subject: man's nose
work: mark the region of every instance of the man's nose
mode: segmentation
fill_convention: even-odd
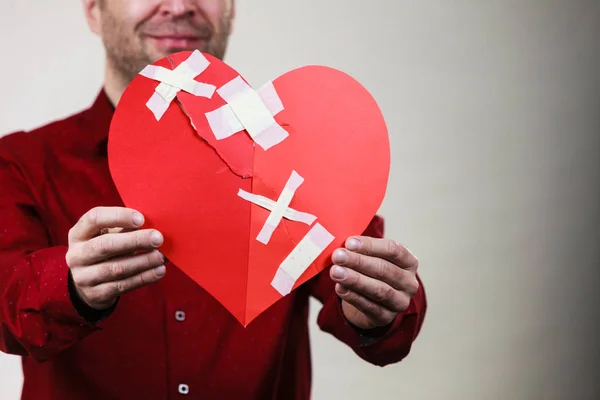
[[[160,7],[160,12],[165,16],[169,15],[173,17],[189,16],[193,16],[197,11],[196,2],[192,0],[162,0]]]

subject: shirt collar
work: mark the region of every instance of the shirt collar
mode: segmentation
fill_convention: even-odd
[[[91,107],[83,113],[83,125],[89,136],[93,144],[98,150],[101,155],[106,155],[109,131],[111,122],[115,109],[106,94],[105,90],[102,88]]]

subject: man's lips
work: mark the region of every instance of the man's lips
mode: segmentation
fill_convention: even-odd
[[[198,36],[182,35],[162,35],[160,36],[148,35],[149,39],[154,42],[160,47],[165,48],[195,48],[202,44],[206,41],[205,37]]]

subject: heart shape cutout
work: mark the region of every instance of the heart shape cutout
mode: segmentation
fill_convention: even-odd
[[[218,141],[206,114],[230,105],[220,94],[219,89],[241,75],[232,67],[208,54],[201,54],[211,64],[193,80],[214,86],[217,90],[209,99],[180,89],[158,120],[147,104],[155,95],[159,85],[171,90],[175,87],[140,74],[133,80],[122,95],[112,120],[109,135],[108,152],[111,175],[125,205],[138,210],[146,216],[146,227],[159,229],[166,238],[161,251],[179,268],[219,301],[244,327],[276,302],[330,265],[333,250],[343,245],[348,236],[363,233],[380,207],[386,192],[390,163],[389,139],[384,118],[375,100],[361,84],[345,73],[324,66],[306,66],[291,71],[273,80],[272,85],[283,107],[273,118],[288,134],[284,140],[266,150],[257,145],[246,129]],[[152,64],[173,71],[196,53],[179,52]],[[266,242],[257,240],[271,215],[279,215]],[[300,180],[295,191],[283,190],[294,176]],[[249,200],[246,195],[261,195],[263,203]]]

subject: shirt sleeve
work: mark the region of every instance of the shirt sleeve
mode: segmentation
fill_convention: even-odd
[[[427,303],[424,289],[419,276],[419,290],[412,298],[409,306],[405,312],[399,315],[389,326],[370,330],[361,330],[354,326],[347,320],[342,311],[340,298],[335,292],[335,282],[329,277],[329,268],[321,272],[310,284],[311,294],[323,304],[317,318],[317,323],[321,330],[332,335],[346,344],[360,357],[371,364],[382,366],[399,362],[405,358],[410,352],[412,345],[420,331],[426,311]],[[382,238],[384,233],[384,220],[377,215],[364,233],[365,236]]]
[[[38,361],[46,361],[99,328],[84,319],[77,311],[70,297],[68,285],[68,267],[65,260],[67,246],[52,246],[49,242],[48,235],[40,216],[39,210],[26,177],[6,146],[0,142],[0,351],[11,354],[29,356]]]

